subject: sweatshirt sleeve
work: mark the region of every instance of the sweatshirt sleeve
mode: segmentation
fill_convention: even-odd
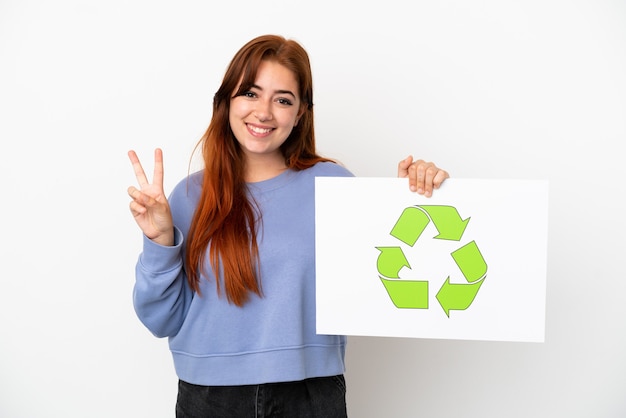
[[[183,233],[175,226],[175,245],[170,247],[157,244],[144,235],[143,242],[143,248],[136,265],[136,279],[133,294],[133,302],[136,313],[141,322],[157,337],[169,337],[177,334],[183,323],[192,298],[192,292],[188,285],[183,266],[182,252],[183,242]]]

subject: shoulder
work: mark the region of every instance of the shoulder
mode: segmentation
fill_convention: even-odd
[[[200,198],[203,179],[203,173],[201,171],[189,175],[181,180],[173,189],[168,199],[173,219],[176,226],[180,228],[184,235],[186,235]]]
[[[353,173],[339,163],[331,162],[321,162],[316,164],[312,167],[304,171],[307,171],[314,176],[342,177],[354,177]]]
[[[203,171],[199,171],[189,175],[178,182],[172,191],[169,198],[170,203],[174,202],[193,201],[197,201],[199,197],[201,190],[203,179]]]

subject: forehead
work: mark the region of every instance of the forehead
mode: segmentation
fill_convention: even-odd
[[[294,95],[298,93],[299,89],[297,78],[295,73],[285,66],[275,61],[263,60],[258,66],[253,84],[258,88],[272,90],[287,90],[293,92]]]

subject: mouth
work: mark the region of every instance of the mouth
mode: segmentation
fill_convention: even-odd
[[[247,127],[250,132],[255,135],[259,135],[263,136],[268,134],[275,128],[265,128],[248,124],[247,123]]]

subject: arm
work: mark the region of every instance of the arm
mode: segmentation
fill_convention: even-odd
[[[182,251],[183,233],[176,227],[174,246],[161,246],[144,235],[143,248],[136,265],[136,279],[133,291],[133,303],[136,314],[143,324],[157,337],[163,337],[176,335],[184,322],[190,304],[193,297],[192,292],[187,283],[186,275],[183,268]]]
[[[183,233],[174,226],[169,203],[165,196],[163,188],[163,164],[162,151],[158,148],[155,152],[155,162],[153,183],[149,183],[136,153],[132,151],[128,152],[140,189],[132,186],[128,188],[128,193],[131,198],[130,209],[138,225],[144,234],[143,249],[136,266],[136,279],[133,295],[134,308],[141,322],[155,335],[160,337],[175,335],[183,323],[191,297],[191,292],[186,282],[182,258]]]
[[[409,178],[409,186],[411,190],[427,197],[432,196],[433,190],[439,188],[445,179],[449,178],[448,172],[437,167],[434,163],[425,161],[420,159],[413,161],[413,156],[408,157],[398,163],[398,178]]]

